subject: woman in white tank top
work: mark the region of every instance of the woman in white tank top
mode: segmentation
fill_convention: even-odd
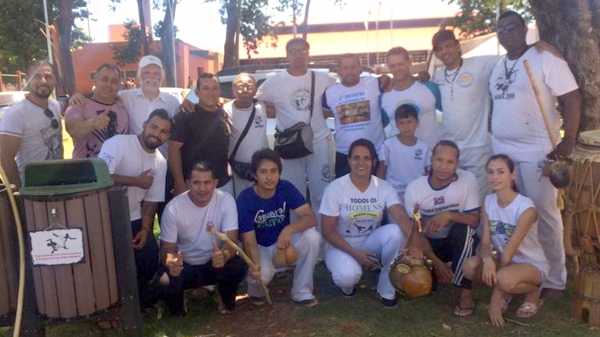
[[[489,309],[489,316],[493,326],[504,326],[503,314],[507,309],[513,294],[525,294],[524,301],[516,313],[519,318],[526,318],[534,316],[542,304],[540,297],[540,287],[544,278],[548,271],[549,265],[537,237],[537,213],[531,200],[517,192],[514,182],[516,175],[513,162],[507,155],[499,154],[491,157],[486,166],[488,182],[495,193],[487,195],[484,203],[482,236],[478,255],[470,258],[463,263],[463,270],[465,277],[493,288]],[[491,248],[492,244],[497,252],[497,258],[493,257]]]

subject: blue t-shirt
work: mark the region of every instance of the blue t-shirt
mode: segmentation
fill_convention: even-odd
[[[293,210],[305,204],[306,200],[296,188],[289,182],[285,180],[280,180],[276,188],[274,196],[268,199],[263,199],[258,196],[252,187],[248,188],[241,192],[237,199],[237,203],[240,234],[255,230],[257,243],[262,246],[267,247],[276,243],[279,235],[285,226],[289,225],[290,221],[290,209]]]

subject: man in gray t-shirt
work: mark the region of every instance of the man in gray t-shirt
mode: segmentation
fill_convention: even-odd
[[[27,73],[29,80],[29,93],[25,99],[9,108],[5,113],[0,123],[0,161],[11,183],[21,188],[21,178],[25,166],[32,162],[63,158],[62,130],[61,125],[61,105],[58,101],[49,98],[55,87],[55,80],[51,64],[44,61],[34,61],[29,67]]]

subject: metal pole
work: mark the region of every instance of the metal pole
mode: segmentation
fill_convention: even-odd
[[[51,45],[51,39],[49,25],[48,13],[47,4],[47,0],[43,0],[44,12],[45,18],[46,34],[47,42],[48,60],[50,64],[53,64],[53,59]]]
[[[174,83],[175,87],[177,87],[177,76],[176,57],[175,42],[176,36],[175,38],[174,19],[174,14],[172,6],[172,1],[174,0],[168,0],[167,3],[168,4],[171,17],[171,28],[170,26],[172,38],[173,60],[173,70],[172,68],[173,73]]]
[[[394,38],[393,40],[394,27],[393,16],[394,18],[393,11],[393,5],[392,5],[390,17],[390,49],[394,47]]]
[[[369,11],[367,16],[367,20],[365,24],[366,32],[366,44],[367,62],[367,67],[370,68],[370,62],[369,43],[369,28],[371,11]]]
[[[377,65],[378,67],[380,63],[379,54],[379,16],[382,2],[380,0],[378,4],[376,23],[376,59]]]

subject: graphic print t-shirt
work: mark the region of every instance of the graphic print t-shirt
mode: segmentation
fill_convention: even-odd
[[[397,193],[393,187],[387,182],[374,176],[371,177],[371,181],[369,187],[362,193],[352,182],[349,174],[335,180],[328,185],[323,196],[320,211],[321,214],[338,218],[337,232],[344,238],[354,240],[364,240],[376,229],[380,227],[384,209],[396,204],[401,204]]]
[[[239,231],[242,234],[254,230],[256,235],[257,243],[262,246],[267,247],[272,245],[277,242],[278,237],[284,227],[290,224],[290,211],[298,208],[306,203],[305,199],[295,187],[289,182],[285,180],[280,180],[276,188],[274,196],[269,199],[263,199],[258,196],[252,187],[248,188],[241,192],[237,199]]]

